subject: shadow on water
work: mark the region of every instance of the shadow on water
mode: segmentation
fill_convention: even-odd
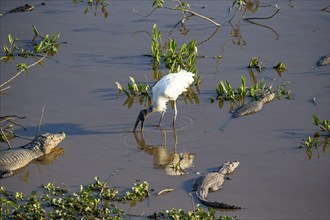
[[[68,135],[84,135],[105,134],[111,134],[131,132],[131,131],[126,128],[130,128],[133,126],[130,124],[123,124],[113,125],[115,124],[108,125],[90,126],[86,126],[82,124],[66,123],[49,123],[47,124],[42,124],[41,127],[40,131],[41,133],[45,132],[54,133],[60,132],[58,131],[64,132]],[[17,129],[17,134],[22,135],[30,135],[34,136],[38,130],[38,126],[29,126],[31,127],[26,127],[26,132],[22,129]]]
[[[166,133],[164,129],[160,128],[160,132],[162,133],[163,137],[163,142],[155,145],[147,144],[144,137],[144,132],[141,132],[139,136],[137,132],[134,132],[135,139],[138,149],[139,149],[150,155],[152,155],[153,159],[153,164],[155,169],[164,169],[167,175],[183,175],[188,168],[192,167],[194,158],[195,158],[195,153],[177,153],[177,133],[174,127],[174,144],[172,152],[167,149],[166,140]]]

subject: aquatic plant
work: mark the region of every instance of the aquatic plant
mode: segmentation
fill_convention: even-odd
[[[148,216],[148,218],[153,219],[176,219],[174,220],[183,219],[194,219],[198,220],[199,219],[220,220],[235,220],[239,219],[237,217],[221,216],[216,216],[215,211],[214,209],[210,208],[206,211],[205,210],[201,208],[199,204],[197,204],[197,206],[195,210],[193,210],[186,212],[185,211],[181,209],[177,209],[173,208],[169,210],[165,210],[161,212],[155,213],[152,215]]]
[[[72,0],[72,2],[77,4],[78,3],[86,3],[87,1],[87,5],[84,10],[84,14],[87,14],[90,10],[91,12],[94,6],[93,16],[97,16],[98,9],[101,8],[101,11],[104,17],[104,18],[108,18],[109,14],[107,10],[107,6],[111,5],[110,4],[108,0]]]
[[[320,155],[318,152],[318,148],[322,146],[322,150],[324,154],[325,153],[329,146],[330,142],[329,143],[330,133],[330,128],[329,121],[325,119],[326,120],[320,121],[320,119],[315,115],[313,115],[313,119],[314,123],[320,130],[314,133],[313,137],[308,136],[306,139],[305,138],[299,148],[306,148],[306,155],[309,161],[312,157],[313,151],[313,149],[317,151],[318,155],[317,158],[318,156],[319,159]]]
[[[151,98],[149,94],[149,87],[148,83],[144,83],[140,82],[136,83],[134,78],[129,76],[130,82],[127,83],[127,88],[123,88],[119,82],[115,82],[116,85],[118,89],[118,95],[119,97],[123,91],[127,97],[126,102],[125,100],[124,105],[127,105],[129,109],[136,101],[139,101],[140,105],[148,106],[151,105]]]
[[[2,219],[125,219],[131,215],[116,206],[119,203],[127,204],[127,201],[131,201],[130,206],[134,205],[138,201],[142,201],[149,197],[149,182],[136,180],[131,189],[123,193],[119,193],[115,188],[109,186],[108,181],[101,181],[99,177],[95,177],[93,182],[84,186],[80,184],[80,190],[72,192],[63,185],[57,186],[53,183],[49,183],[42,185],[41,192],[34,191],[29,194],[25,194],[21,192],[9,192],[4,187],[0,186],[0,211]],[[197,209],[192,211],[185,212],[180,209],[165,210],[148,216],[149,219],[158,216],[165,219],[185,219],[195,217],[195,219],[223,219],[230,220],[235,218],[227,217],[220,217],[216,218],[214,209],[204,210],[197,205]],[[139,217],[147,217],[142,215]]]
[[[217,89],[216,87],[216,92],[217,94],[216,99],[218,100],[220,99],[230,101],[237,101],[242,100],[246,97],[250,97],[256,100],[262,95],[268,92],[269,92],[273,91],[271,86],[266,88],[266,86],[263,80],[259,83],[255,83],[255,84],[248,88],[246,85],[246,78],[243,76],[241,76],[241,85],[237,88],[233,88],[229,82],[227,81],[220,81],[220,82]]]
[[[330,136],[330,127],[328,119],[327,121],[326,119],[321,122],[317,116],[313,115],[314,124],[320,128],[320,131],[325,133],[325,135]]]
[[[277,65],[273,66],[273,70],[274,68],[275,70],[280,77],[282,73],[286,71],[286,66],[283,62],[279,62]]]
[[[256,58],[258,57],[251,57],[249,63],[248,68],[252,69],[253,68],[254,68],[259,72],[265,68],[266,68],[262,63],[260,60],[260,57]]]
[[[212,104],[215,100],[219,100],[219,107],[222,108],[225,101],[231,101],[231,109],[234,107],[233,104],[240,105],[244,104],[246,97],[250,98],[253,100],[257,100],[263,95],[271,92],[275,92],[278,100],[284,94],[286,99],[292,99],[291,92],[288,88],[289,82],[284,82],[278,86],[274,89],[272,85],[267,87],[263,79],[259,83],[257,82],[251,86],[247,88],[246,82],[246,78],[243,76],[241,76],[241,84],[237,88],[233,88],[233,86],[227,81],[221,81],[216,89],[216,94],[217,94],[215,98],[211,97],[211,102]]]
[[[39,56],[45,56],[43,55],[53,56],[57,53],[57,49],[59,45],[58,39],[59,41],[60,34],[55,32],[52,37],[48,34],[41,36],[39,32],[35,26],[32,26],[32,30],[34,34],[33,40],[29,41],[22,41],[17,38],[13,38],[9,33],[7,37],[9,45],[3,44],[3,50],[6,54],[0,58],[1,61],[7,62],[11,60],[16,56],[26,57],[24,58]],[[18,43],[22,45],[23,46],[18,46]]]
[[[169,38],[165,45],[162,45],[162,33],[157,29],[157,25],[154,23],[153,30],[153,34],[151,37],[152,41],[151,48],[151,56],[153,59],[153,63],[155,66],[155,68],[160,67],[162,58],[166,68],[171,72],[179,72],[182,68],[188,71],[196,74],[197,72],[196,64],[197,52],[198,50],[196,44],[196,40],[193,40],[187,43],[182,44],[181,48],[178,48],[177,43],[174,39]]]

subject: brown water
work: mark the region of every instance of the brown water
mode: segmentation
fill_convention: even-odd
[[[244,21],[240,21],[240,34],[246,42],[245,46],[233,45],[228,10],[233,1],[191,1],[191,8],[214,19],[223,25],[210,40],[199,46],[199,54],[208,56],[223,55],[223,59],[198,59],[197,67],[202,78],[200,104],[186,106],[182,101],[178,101],[177,142],[176,153],[195,153],[194,166],[183,176],[167,176],[164,170],[155,165],[154,155],[140,149],[132,131],[139,110],[143,107],[137,103],[131,108],[124,107],[125,94],[117,98],[116,80],[125,86],[129,76],[133,76],[137,81],[145,81],[145,74],[151,82],[152,74],[149,57],[142,55],[150,53],[151,41],[145,31],[151,32],[154,22],[165,36],[181,17],[180,13],[166,10],[159,10],[146,19],[133,13],[134,8],[145,14],[151,9],[152,1],[111,1],[107,8],[109,15],[106,20],[99,9],[95,17],[93,9],[84,15],[86,3],[74,3],[70,1],[46,1],[46,5],[38,7],[32,12],[11,14],[0,17],[1,31],[1,45],[7,43],[7,33],[24,40],[30,40],[33,35],[30,27],[34,24],[42,35],[58,32],[67,44],[61,44],[57,55],[45,61],[44,66],[31,69],[28,76],[21,76],[13,81],[7,95],[1,95],[1,116],[14,114],[28,117],[20,121],[28,130],[17,130],[19,135],[33,137],[37,129],[42,107],[46,106],[41,131],[46,132],[64,131],[68,138],[59,145],[66,151],[50,165],[31,164],[15,176],[0,180],[0,184],[9,190],[28,192],[35,190],[43,183],[52,182],[77,190],[80,184],[92,182],[95,175],[106,181],[114,171],[118,172],[110,181],[111,185],[126,188],[137,179],[146,180],[156,192],[164,188],[175,188],[174,192],[158,197],[153,194],[149,199],[131,208],[131,214],[151,213],[170,208],[191,209],[191,199],[188,193],[191,189],[192,180],[199,176],[195,172],[208,172],[227,160],[238,160],[241,164],[221,191],[209,194],[209,198],[245,207],[239,211],[221,213],[243,219],[329,219],[329,149],[324,154],[321,149],[313,150],[312,160],[306,159],[305,149],[298,149],[303,139],[312,135],[317,129],[312,123],[312,113],[323,119],[329,119],[329,105],[330,71],[329,66],[317,67],[316,63],[322,55],[329,53],[329,12],[319,11],[330,3],[326,0],[279,1],[281,11],[270,20],[254,20],[268,26],[278,33],[279,37],[270,29],[254,25]],[[274,86],[291,80],[290,88],[294,94],[294,100],[277,100],[265,105],[262,111],[256,114],[232,120],[228,103],[220,110],[216,103],[210,104],[209,98],[214,95],[220,80],[227,80],[235,86],[239,84],[241,74],[250,79],[247,64],[252,56],[260,57],[268,69],[258,74],[258,79],[264,78],[269,86],[274,80]],[[193,16],[185,25],[191,30],[185,38],[176,28],[172,36],[179,42],[187,42],[195,38],[202,41],[214,32],[215,27],[206,21]],[[158,121],[159,114],[154,114],[146,121],[144,139],[147,145],[163,145],[163,135],[159,129],[153,127]],[[1,63],[1,83],[15,73],[17,63],[23,62],[32,63],[33,59],[16,58],[8,63]],[[166,134],[167,153],[173,153],[174,138],[171,126],[173,110],[169,109],[163,121]],[[1,12],[26,4],[24,1],[0,1]],[[275,11],[274,7],[260,8],[255,14],[248,12],[247,17],[267,17]],[[280,78],[271,67],[281,61],[287,65],[287,70]],[[11,144],[18,146],[26,141],[17,139]],[[315,106],[311,101],[313,97],[317,97]],[[232,23],[237,24],[239,20],[235,18]],[[274,5],[276,1],[266,1]],[[38,0],[30,4],[39,4]]]

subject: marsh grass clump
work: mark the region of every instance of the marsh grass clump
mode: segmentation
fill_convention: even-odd
[[[330,128],[329,121],[325,119],[326,120],[320,121],[320,119],[315,115],[313,115],[313,119],[314,123],[319,129],[319,131],[315,132],[313,137],[308,136],[307,138],[303,140],[303,142],[300,146],[299,148],[306,148],[306,156],[309,161],[312,157],[313,153],[313,149],[317,151],[318,156],[317,156],[319,159],[320,155],[318,151],[319,148],[322,147],[322,152],[325,153],[329,146],[330,142],[329,143],[330,133]]]

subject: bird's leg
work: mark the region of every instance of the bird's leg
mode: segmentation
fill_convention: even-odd
[[[173,125],[174,128],[176,120],[177,114],[177,112],[176,101],[174,101],[174,112]]]
[[[156,127],[160,127],[161,126],[161,122],[165,113],[165,111],[161,113],[161,117],[159,121],[158,125],[156,125]]]

